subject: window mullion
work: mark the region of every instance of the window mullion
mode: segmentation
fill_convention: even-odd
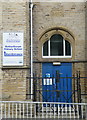
[[[70,48],[71,52],[70,54],[72,57],[72,46],[70,44]]]
[[[50,56],[50,39],[48,42],[48,56]]]
[[[65,57],[65,40],[63,38],[63,54]]]

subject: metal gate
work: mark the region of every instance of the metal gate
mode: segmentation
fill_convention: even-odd
[[[80,76],[79,72],[75,75],[77,76],[66,77],[68,76],[64,77],[60,77],[59,73],[57,71],[56,76],[57,77],[40,77],[36,75],[34,75],[33,79],[34,83],[33,90],[33,100],[36,101],[51,102],[66,102],[64,103],[76,102],[81,103],[81,90],[80,79],[79,75]],[[68,83],[68,81],[72,81],[73,85],[72,83],[72,89],[70,89],[70,87]],[[62,80],[61,84],[58,84],[61,79],[61,82]],[[66,84],[64,83],[66,80]],[[56,82],[57,84],[55,84]]]
[[[57,74],[56,77],[48,77],[42,78],[42,97],[43,95],[42,99],[43,97],[43,102],[64,102],[71,103],[72,101],[72,94],[71,83],[72,79],[69,77],[60,77],[59,72],[55,73]]]
[[[29,77],[28,80],[29,82],[32,78],[33,82],[33,94],[28,94],[28,96],[34,95],[33,96],[33,100],[36,104],[34,110],[36,111],[36,115],[42,116],[43,117],[47,116],[52,118],[53,114],[54,116],[54,118],[58,116],[58,118],[64,117],[65,115],[65,118],[69,118],[69,114],[70,114],[70,118],[83,118],[84,116],[84,107],[80,106],[81,102],[81,94],[82,96],[81,90],[81,86],[80,81],[85,80],[83,79],[87,80],[87,77],[82,77],[80,76],[80,72],[78,72],[74,75],[73,76],[69,76],[61,77],[58,71],[56,73],[56,77],[53,76],[53,77],[48,74],[45,77],[39,76],[36,74],[34,74],[33,78]],[[70,89],[69,91],[69,83],[67,86],[67,83],[70,79],[72,82],[72,90]],[[54,82],[59,83],[60,80],[62,80],[62,83],[57,86],[54,84],[56,83]],[[76,104],[77,102],[78,106],[73,107],[75,106],[73,104],[77,105]],[[64,81],[67,81],[65,86]],[[47,102],[50,100],[52,102]],[[54,102],[58,100],[59,102]],[[52,84],[53,82],[53,86],[51,86]],[[37,104],[40,103],[39,105]],[[45,86],[45,90],[44,88]],[[50,90],[49,88],[50,86]],[[61,89],[58,89],[59,88]],[[71,102],[73,103],[70,103]]]

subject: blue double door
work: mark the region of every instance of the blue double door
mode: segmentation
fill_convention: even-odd
[[[53,65],[53,63],[43,63],[42,66],[42,78],[43,76],[42,83],[42,94],[43,102],[68,102],[68,103],[72,102],[72,63],[61,63],[61,65]]]

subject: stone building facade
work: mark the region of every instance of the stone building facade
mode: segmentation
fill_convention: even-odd
[[[42,76],[42,71],[43,63],[51,63],[55,62],[66,63],[71,63],[72,65],[72,75],[78,71],[80,71],[81,75],[82,76],[87,77],[87,55],[86,51],[87,51],[86,29],[86,3],[84,2],[69,2],[61,2],[63,3],[55,2],[33,2],[33,27],[32,25],[33,31],[33,72],[38,74],[36,75],[41,76]],[[28,92],[28,87],[30,86],[30,82],[28,80],[29,86],[27,83],[28,77],[30,77],[30,69],[31,71],[30,60],[31,58],[30,53],[31,47],[30,38],[30,5],[28,1],[24,1],[22,2],[1,2],[0,5],[0,31],[1,29],[0,36],[0,50],[1,54],[0,65],[0,79],[2,95],[2,100],[26,100],[27,96],[27,94],[30,94],[30,89]],[[24,60],[23,66],[3,66],[3,53],[2,55],[3,49],[3,33],[6,32],[23,32],[24,36],[24,42],[23,40],[24,46],[24,51],[23,62]],[[63,39],[67,41],[71,44],[72,48],[70,57],[64,56],[60,57],[46,56],[43,55],[43,47],[44,43],[50,39],[51,39],[51,36],[56,35],[54,34],[63,36]],[[81,80],[81,85],[82,93],[86,93],[87,89],[87,84],[86,80]],[[85,103],[86,97],[84,95],[83,103],[84,101]]]

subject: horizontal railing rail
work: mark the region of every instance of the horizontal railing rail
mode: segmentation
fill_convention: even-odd
[[[69,103],[53,102],[37,102],[21,101],[0,101],[0,116],[1,120],[3,117],[4,119],[7,118],[19,118],[17,119],[22,118],[20,119],[25,118],[56,118],[69,119],[73,118],[78,119],[83,119],[81,120],[85,119],[86,120],[87,118],[87,114],[86,116],[87,110],[87,103]]]
[[[87,103],[69,103],[57,102],[39,102],[27,101],[0,101],[0,103],[33,103],[31,104],[36,103],[45,103],[49,104],[47,103],[56,104],[64,104],[77,105],[87,105]]]

